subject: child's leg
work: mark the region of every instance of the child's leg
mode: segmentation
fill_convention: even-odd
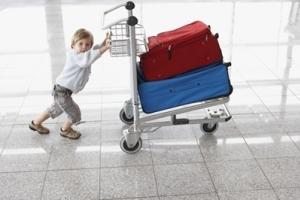
[[[73,129],[72,128],[73,123],[72,122],[70,119],[67,119],[64,123],[62,129],[61,127],[60,135],[64,137],[66,137],[70,139],[78,139],[81,135],[82,134],[77,131]]]
[[[33,119],[29,125],[29,128],[34,131],[36,131],[41,134],[48,134],[50,132],[49,129],[43,126],[42,127],[42,123],[50,117],[50,114],[46,111],[45,111],[39,115],[34,121]]]
[[[33,123],[37,125],[40,125],[50,117],[50,116],[49,112],[45,111],[43,112],[33,120]]]
[[[68,106],[64,108],[64,112],[66,113],[68,117],[65,121],[62,128],[61,129],[60,135],[64,137],[66,137],[70,139],[78,139],[81,135],[80,133],[72,128],[72,125],[78,122],[80,122],[81,118],[81,112],[79,106],[75,103],[71,97],[69,97],[67,101],[69,102],[67,104]],[[65,103],[64,105],[66,105]]]
[[[55,118],[60,115],[63,111],[62,110],[57,103],[53,103],[52,106],[45,111],[43,112],[39,115],[33,120],[31,122],[29,125],[29,128],[34,131],[36,131],[41,134],[47,134],[50,132],[49,129],[43,126],[42,123],[48,119],[49,117],[54,118]]]
[[[73,94],[69,90],[61,86],[57,85],[54,89],[54,99],[61,112],[64,112],[68,117],[68,119],[64,122],[63,127],[62,127],[60,132],[61,136],[67,137],[71,139],[78,139],[81,135],[80,133],[72,129],[72,125],[78,122],[80,122],[81,118],[81,112],[79,107],[74,101],[71,96]],[[54,111],[51,116],[51,118],[53,114],[57,114]]]
[[[67,121],[66,119],[63,125],[62,130],[63,131],[65,131],[70,129],[73,124],[71,120],[67,119]]]

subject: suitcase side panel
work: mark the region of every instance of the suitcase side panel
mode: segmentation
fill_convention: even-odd
[[[170,79],[158,81],[140,83],[138,87],[142,108],[145,113],[150,113],[159,111],[183,105],[191,103],[203,101],[219,97],[226,96],[230,95],[232,91],[232,87],[229,79],[227,67],[224,65],[218,65],[214,67],[209,67],[204,69],[198,70],[194,73],[190,73],[186,74]]]
[[[190,38],[190,41],[186,41],[180,44],[171,44],[169,49],[162,49],[154,53],[142,55],[141,62],[141,68],[146,79],[150,81],[159,80],[165,79],[176,75],[190,71],[196,68],[203,67],[209,65],[213,63],[222,62],[222,53],[217,39],[210,32],[209,34],[198,36],[194,38]]]

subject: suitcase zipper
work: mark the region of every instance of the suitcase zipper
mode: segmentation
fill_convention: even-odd
[[[201,40],[201,37],[197,37],[199,38],[195,38],[192,40],[186,41],[179,43],[171,45],[173,44],[169,44],[168,46],[167,51],[168,56],[168,60],[171,60],[172,58],[172,53],[174,50],[183,46],[185,46],[198,40]],[[206,45],[204,44],[208,41],[209,33],[207,35],[206,33],[204,37],[202,34],[202,38],[205,39],[201,41],[203,41],[203,45]]]
[[[168,59],[171,60],[172,56],[172,51],[171,53],[172,47],[172,45],[169,45],[168,48]]]
[[[174,50],[174,48],[176,48],[187,45],[190,43],[192,43],[196,41],[197,40],[201,40],[201,37],[204,43],[208,41],[209,40],[209,36],[213,34],[210,31],[205,34],[206,35],[202,34],[200,35],[195,38],[194,37],[191,41],[190,39],[192,38],[188,38],[187,41],[180,42],[175,44],[169,44],[167,49],[168,59],[170,60],[172,57],[172,53]],[[159,46],[161,47],[165,45],[164,44],[163,42],[159,41],[158,37],[156,40],[157,45],[155,45],[155,47],[153,49]],[[152,53],[156,51],[154,50],[152,50]]]

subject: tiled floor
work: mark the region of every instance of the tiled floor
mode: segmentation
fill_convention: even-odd
[[[84,91],[74,96],[82,110],[82,117],[85,122],[77,127],[82,133],[80,140],[72,141],[61,137],[58,131],[65,116],[48,120],[46,125],[52,132],[48,135],[40,135],[27,129],[29,121],[51,104],[52,98],[50,94],[53,82],[63,66],[72,33],[79,27],[85,27],[93,32],[96,41],[101,42],[105,33],[101,28],[102,12],[120,3],[120,1],[90,1],[69,0],[41,1],[37,0],[19,1],[2,0],[0,4],[0,137],[0,200],[56,200],[60,199],[79,200],[113,199],[140,200],[269,200],[291,200],[300,199],[300,24],[300,3],[296,1],[192,1],[138,1],[134,12],[144,26],[148,35],[175,28],[195,20],[201,20],[211,25],[213,31],[218,33],[225,61],[232,61],[230,73],[234,91],[228,104],[233,117],[229,122],[220,124],[218,131],[212,136],[203,135],[198,125],[164,127],[151,134],[143,134],[143,149],[134,155],[124,153],[119,146],[123,125],[119,119],[119,112],[124,102],[130,95],[129,58],[111,58],[108,53],[94,64],[91,78]],[[107,20],[114,20],[126,13],[121,9],[119,13]],[[202,112],[195,112],[187,116],[200,116]]]

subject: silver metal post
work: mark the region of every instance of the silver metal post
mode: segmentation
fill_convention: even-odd
[[[136,132],[138,131],[139,119],[139,107],[138,94],[137,79],[136,60],[136,41],[135,26],[129,26],[130,44],[130,51],[131,75],[131,98],[133,107],[134,119],[134,132]],[[132,16],[132,12],[131,10],[127,13],[131,16]]]

